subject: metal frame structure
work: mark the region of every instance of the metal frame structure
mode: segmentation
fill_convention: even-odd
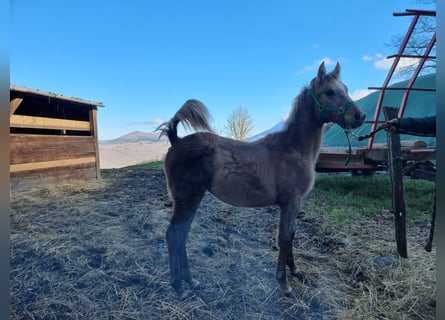
[[[436,11],[424,10],[406,9],[406,12],[397,13],[393,13],[394,16],[414,16],[411,23],[399,49],[397,54],[387,57],[387,59],[394,58],[392,65],[382,86],[383,87],[370,87],[367,89],[380,90],[380,95],[379,95],[371,128],[371,132],[377,129],[382,108],[386,90],[403,90],[405,91],[400,105],[398,117],[403,117],[410,92],[413,90],[422,91],[436,91],[436,88],[412,88],[423,66],[428,59],[435,59],[435,56],[429,56],[436,42],[436,32],[434,32],[428,45],[422,55],[407,55],[403,54],[417,24],[421,16],[436,16]],[[404,88],[389,88],[388,86],[393,75],[399,63],[401,58],[418,58],[419,62],[406,87]],[[374,136],[371,135],[368,141],[367,150],[371,150],[374,142]]]

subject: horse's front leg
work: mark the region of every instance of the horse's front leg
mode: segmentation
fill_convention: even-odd
[[[297,202],[292,205],[281,206],[280,219],[279,223],[278,236],[279,255],[277,267],[276,278],[280,286],[282,293],[286,296],[290,296],[292,292],[292,287],[288,284],[286,274],[286,265],[290,268],[291,274],[301,279],[301,275],[297,270],[296,265],[294,260],[292,242],[295,232],[296,216],[301,204]]]

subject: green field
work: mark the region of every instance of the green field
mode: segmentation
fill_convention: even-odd
[[[390,179],[388,175],[377,175],[368,177],[364,176],[354,176],[346,174],[335,174],[317,173],[315,186],[309,197],[314,197],[318,199],[317,206],[323,206],[325,211],[330,212],[333,222],[343,223],[348,221],[353,217],[357,215],[373,215],[381,213],[383,208],[390,209],[392,206],[392,195]],[[406,178],[403,182],[404,186],[404,196],[408,217],[415,220],[423,220],[428,219],[432,208],[435,186],[433,182],[424,180],[415,180]],[[163,170],[163,161],[156,161],[127,167],[128,169],[147,170]]]
[[[125,168],[132,169],[142,169],[159,170],[163,170],[163,161],[154,161],[156,162],[151,162],[135,165],[129,166]]]

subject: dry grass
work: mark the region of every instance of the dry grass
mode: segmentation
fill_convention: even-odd
[[[290,279],[298,294],[296,299],[282,298],[275,279],[275,269],[278,252],[274,244],[278,214],[277,208],[248,209],[230,207],[207,194],[199,209],[188,240],[188,250],[192,272],[206,287],[180,302],[169,285],[168,255],[164,238],[171,210],[162,173],[148,170],[105,170],[101,181],[84,183],[80,182],[36,188],[27,192],[13,194],[11,200],[11,319],[360,319],[434,319],[435,309],[428,304],[435,291],[435,251],[428,253],[422,249],[429,229],[426,222],[409,224],[409,259],[397,258],[391,216],[388,212],[355,218],[347,225],[332,222],[319,201],[316,189],[305,202],[307,214],[300,217],[295,244],[295,260],[307,277],[303,283]]]

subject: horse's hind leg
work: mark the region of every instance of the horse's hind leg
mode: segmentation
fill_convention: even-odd
[[[300,205],[298,201],[292,205],[281,206],[280,218],[278,234],[278,238],[279,254],[277,267],[276,278],[281,288],[282,293],[286,296],[291,296],[292,288],[288,283],[286,277],[286,265],[290,268],[291,274],[301,279],[301,274],[297,272],[297,271],[292,250],[292,243],[295,233],[295,221]]]
[[[182,280],[186,281],[192,288],[196,288],[200,283],[192,277],[189,267],[187,255],[185,247],[188,233],[196,210],[204,194],[205,190],[195,191],[194,195],[188,190],[186,198],[184,194],[179,200],[178,198],[174,199],[174,209],[173,216],[168,227],[166,235],[168,246],[170,264],[171,278],[171,284],[179,296],[183,297]]]

